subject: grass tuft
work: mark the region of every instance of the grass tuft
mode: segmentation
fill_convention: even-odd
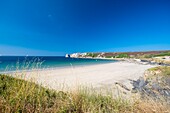
[[[155,75],[158,74],[162,76],[170,76],[170,66],[158,66],[160,67],[155,67],[148,70],[149,71],[156,72]]]

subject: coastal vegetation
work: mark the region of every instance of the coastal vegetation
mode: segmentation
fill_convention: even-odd
[[[133,88],[132,92],[139,92],[142,98],[151,98],[158,102],[167,103],[169,106],[170,104],[170,66],[158,66],[160,67],[156,67],[148,69],[145,73],[143,77],[141,77],[136,81],[133,82],[133,84],[134,88]]]
[[[85,56],[88,57],[92,57],[93,58],[98,56],[98,54],[96,53],[89,53]]]
[[[170,77],[170,67],[168,66],[158,66],[160,67],[155,67],[148,70],[149,71],[155,74],[152,75],[154,75],[165,76]]]
[[[128,54],[124,53],[120,53],[122,54],[119,54],[115,56],[106,56],[106,58],[130,58]]]
[[[114,58],[111,56],[106,56],[106,58]]]
[[[0,112],[15,113],[19,113],[25,112],[34,113],[34,112],[41,113],[52,113],[50,112],[59,113],[97,113],[95,112],[102,113],[112,113],[117,112],[115,113],[132,112],[138,112],[145,113],[156,112],[154,113],[168,112],[169,108],[167,106],[163,106],[160,102],[153,101],[152,99],[130,99],[124,98],[120,95],[116,96],[118,97],[113,96],[111,92],[104,94],[95,91],[84,87],[85,88],[77,88],[77,90],[71,91],[70,92],[66,91],[58,91],[46,88],[33,82],[24,81],[24,80],[16,78],[14,78],[8,75],[0,75]]]
[[[117,56],[114,57],[117,58],[130,58],[128,54],[124,53],[120,53],[122,54],[118,54]]]
[[[154,55],[154,57],[163,56],[170,56],[170,52],[165,52],[158,54]]]
[[[170,52],[168,50],[167,52],[163,52],[158,54],[147,54],[142,56],[142,57],[147,58],[159,57],[166,56],[170,56]]]
[[[46,112],[44,113],[53,112],[69,113],[74,112],[74,113],[93,112],[117,112],[134,111],[134,106],[130,106],[132,105],[126,100],[121,99],[121,98],[114,99],[110,96],[112,95],[104,96],[103,96],[94,92],[90,92],[89,93],[87,89],[79,90],[72,92],[54,91],[35,84],[36,83],[27,82],[23,80],[4,75],[0,75],[0,111],[3,112],[13,113],[14,112]]]
[[[154,51],[138,52],[105,52],[91,53],[93,52],[89,53],[86,53],[86,55],[83,55],[80,53],[76,55],[76,58],[102,58],[122,60],[137,59],[141,59],[139,60],[144,61],[150,63],[161,64],[170,65],[170,51],[168,50],[166,51]]]
[[[87,55],[81,56],[83,55],[79,55],[76,57],[90,57],[94,58],[98,57],[107,58],[148,58],[159,57],[166,56],[170,56],[170,51],[147,51],[145,52],[109,52],[103,53],[105,52],[99,53],[101,52],[97,53],[91,53],[93,52],[89,53],[85,54]]]

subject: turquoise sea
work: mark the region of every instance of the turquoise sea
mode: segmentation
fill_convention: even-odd
[[[114,60],[110,60],[96,59],[92,59],[74,58],[68,58],[56,56],[43,56],[39,57],[33,56],[0,56],[0,72],[9,71],[22,70],[39,69],[56,68],[68,67],[73,66],[91,65],[97,64],[110,63],[115,62]]]

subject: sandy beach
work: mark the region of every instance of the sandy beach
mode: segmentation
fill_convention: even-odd
[[[75,67],[65,68],[54,69],[37,71],[27,72],[26,73],[25,79],[28,80],[32,79],[33,80],[38,83],[53,89],[69,88],[70,89],[74,88],[78,86],[92,86],[96,88],[101,87],[111,86],[116,83],[114,82],[119,82],[129,87],[131,87],[131,85],[129,79],[136,80],[141,76],[143,76],[145,70],[155,66],[149,65],[144,65],[126,62],[120,62],[122,61],[118,62],[105,64],[102,64],[86,66]]]

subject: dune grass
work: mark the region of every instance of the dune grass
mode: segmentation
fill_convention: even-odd
[[[37,85],[37,84],[14,78],[4,75],[0,75],[0,111],[2,112],[6,112],[10,113],[15,112],[32,112],[30,113],[37,112],[43,113],[50,112],[48,113],[54,112],[59,113],[57,112],[66,113],[73,112],[77,113],[90,112],[118,112],[131,111],[133,110],[131,106],[127,101],[120,98],[118,99],[114,99],[110,96],[103,96],[94,92],[89,92],[89,90],[88,89],[73,91],[75,92],[70,92],[56,91],[41,87],[41,86]]]
[[[110,94],[103,95],[87,88],[80,88],[74,91],[68,92],[59,91],[55,91],[51,89],[45,88],[32,82],[28,82],[20,79],[15,78],[5,75],[0,75],[0,112],[5,113],[124,113],[122,112],[128,113],[135,112],[133,113],[140,112],[142,113],[155,112],[159,113],[164,112],[168,112],[168,109],[164,106],[163,106],[151,101],[145,101],[137,100],[133,102],[127,99],[122,98],[121,96],[116,97],[112,97],[114,96]]]
[[[159,76],[165,76],[170,77],[170,66],[157,66],[159,67],[155,67],[148,70],[154,72],[157,72],[158,75],[159,73]],[[156,74],[157,73],[155,73],[155,74]]]

